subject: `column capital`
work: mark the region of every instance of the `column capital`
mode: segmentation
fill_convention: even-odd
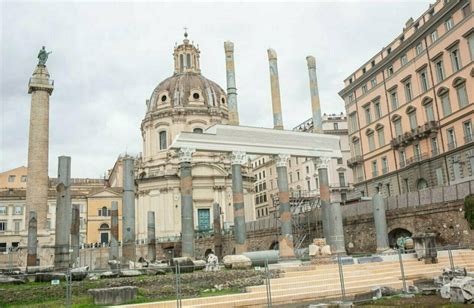
[[[323,156],[316,159],[315,162],[317,169],[324,168],[328,168],[329,166],[329,162],[332,160],[330,159],[332,158]]]
[[[247,156],[246,157],[246,152],[240,151],[235,151],[231,153],[231,165],[235,165],[237,164],[242,165],[246,162]]]
[[[278,154],[277,156],[276,154],[274,158],[276,162],[276,167],[286,167],[290,158],[290,155],[288,154]]]
[[[180,162],[191,162],[192,160],[192,155],[195,151],[195,149],[193,148],[180,148],[178,153],[178,157]]]

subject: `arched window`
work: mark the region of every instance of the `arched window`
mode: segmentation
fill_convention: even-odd
[[[159,149],[161,150],[165,150],[167,147],[167,136],[166,131],[163,131],[159,132]]]
[[[202,134],[203,133],[203,129],[201,128],[194,128],[193,131],[193,133],[197,133]]]
[[[459,77],[458,77],[453,81],[453,85],[456,89],[456,92],[458,100],[459,108],[463,108],[469,104],[466,88],[466,84],[465,83],[466,79]]]
[[[98,216],[110,216],[110,213],[108,209],[106,209],[108,208],[104,206],[103,208],[102,206],[102,208],[98,210]]]
[[[191,68],[191,56],[188,52],[188,54],[186,54],[186,66],[187,68]]]
[[[110,229],[109,225],[106,223],[102,223],[104,224],[101,224],[99,229],[102,230],[106,230]]]
[[[184,59],[183,54],[180,54],[180,59],[179,63],[180,67],[180,71],[182,72],[184,67]]]

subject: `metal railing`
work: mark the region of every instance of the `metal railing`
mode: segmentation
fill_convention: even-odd
[[[457,146],[455,141],[448,143],[448,150],[452,150],[456,148],[456,146]]]
[[[473,141],[473,138],[471,134],[467,135],[464,136],[464,141],[465,143],[469,143]]]

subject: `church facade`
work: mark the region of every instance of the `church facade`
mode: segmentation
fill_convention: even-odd
[[[180,132],[202,133],[206,128],[215,124],[227,124],[229,117],[227,94],[218,84],[202,76],[200,66],[200,50],[190,43],[186,33],[183,43],[175,47],[173,55],[174,61],[174,74],[160,83],[152,92],[150,99],[146,101],[146,113],[141,125],[143,149],[135,164],[135,174],[137,186],[136,215],[137,240],[145,240],[147,233],[147,211],[155,211],[157,237],[175,237],[181,234],[181,212],[179,162],[178,153],[168,148],[172,141]],[[221,209],[220,221],[224,229],[233,225],[232,187],[230,157],[220,153],[207,153],[199,152],[192,155],[192,169],[194,221],[195,230],[205,232],[213,229],[213,204],[218,203]],[[243,166],[243,179],[246,220],[255,220],[255,212],[253,184],[254,180],[248,163]]]

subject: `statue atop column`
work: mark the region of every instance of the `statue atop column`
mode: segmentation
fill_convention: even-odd
[[[42,65],[44,66],[48,59],[49,54],[53,53],[52,52],[48,52],[45,50],[45,46],[42,46],[42,48],[39,52],[38,57],[37,55],[38,61],[39,59],[38,65]]]

